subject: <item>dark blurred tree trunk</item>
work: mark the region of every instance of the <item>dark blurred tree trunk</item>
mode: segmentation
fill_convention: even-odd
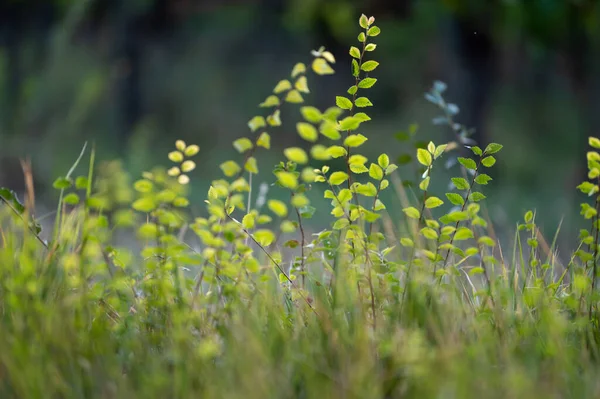
[[[451,49],[456,56],[459,69],[459,78],[454,87],[451,81],[451,90],[459,94],[460,101],[458,103],[461,111],[457,119],[461,123],[474,131],[471,138],[481,146],[485,146],[489,141],[486,126],[495,80],[495,68],[497,57],[488,21],[480,16],[466,15],[456,15],[450,22],[450,27],[453,37]]]

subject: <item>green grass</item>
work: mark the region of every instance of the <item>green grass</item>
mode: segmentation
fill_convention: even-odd
[[[283,79],[263,106],[265,112],[250,119],[251,135],[233,143],[240,157],[221,164],[211,185],[202,204],[190,202],[189,177],[199,148],[179,140],[169,155],[170,169],[158,167],[133,180],[119,162],[96,162],[94,148],[87,145],[66,175],[53,181],[59,201],[50,232],[40,230],[40,221],[33,216],[33,187],[23,205],[9,189],[0,187],[0,398],[111,398],[115,397],[232,398],[531,398],[596,397],[600,394],[598,286],[597,277],[600,200],[580,206],[587,229],[580,232],[577,249],[558,257],[557,238],[544,239],[530,210],[517,225],[512,240],[500,239],[486,213],[484,190],[491,178],[485,173],[501,156],[502,145],[492,143],[483,149],[469,143],[466,128],[454,121],[458,109],[444,100],[445,85],[437,81],[427,97],[441,112],[437,122],[450,127],[456,139],[440,146],[422,139],[415,128],[398,137],[415,148],[400,168],[391,162],[389,154],[381,153],[370,162],[362,154],[369,142],[359,135],[368,124],[366,93],[379,66],[369,61],[371,39],[380,34],[372,19],[362,16],[359,48],[352,48],[353,74],[350,91],[336,99],[337,107],[320,110],[304,105],[309,80],[333,73],[334,56],[320,48],[309,65],[297,64],[288,78]],[[270,149],[271,134],[282,124],[280,108],[299,104],[304,125],[295,125],[306,146],[286,149],[271,173],[259,172],[258,154]],[[587,154],[590,181],[577,187],[591,198],[598,195],[599,155],[594,149]],[[435,195],[451,176],[453,189]],[[590,146],[600,149],[600,141],[591,137]]]

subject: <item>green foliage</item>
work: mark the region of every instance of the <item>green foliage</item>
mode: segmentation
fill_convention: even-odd
[[[45,241],[39,223],[12,190],[0,187],[0,394],[4,397],[441,397],[592,397],[597,396],[599,295],[597,285],[600,226],[600,154],[588,151],[588,180],[577,187],[594,203],[582,202],[581,211],[590,228],[580,232],[579,245],[567,265],[562,265],[541,235],[534,211],[528,211],[517,228],[512,259],[502,249],[489,220],[483,218],[486,196],[482,191],[493,179],[482,171],[493,167],[503,146],[492,142],[483,150],[469,139],[467,128],[454,122],[459,107],[444,100],[445,85],[438,81],[425,97],[444,113],[433,122],[450,126],[456,137],[448,143],[416,142],[417,125],[395,136],[411,149],[394,161],[386,152],[370,160],[361,149],[369,147],[368,115],[355,109],[372,105],[363,91],[375,88],[377,61],[365,58],[377,48],[371,40],[381,33],[373,17],[360,16],[358,45],[350,47],[352,84],[347,96],[336,96],[334,105],[322,111],[309,105],[311,79],[333,73],[334,56],[324,48],[312,52],[312,64],[297,63],[258,107],[262,110],[248,122],[249,134],[234,141],[235,157],[222,162],[202,204],[191,204],[187,194],[200,148],[178,140],[167,156],[169,167],[149,170],[133,182],[117,161],[96,165],[92,148],[87,175],[74,176],[87,151],[86,145],[68,173],[53,182],[60,195],[54,229]],[[295,128],[307,147],[286,147],[270,173],[259,173],[260,152],[271,150],[272,132],[289,121],[282,120],[282,107],[298,108]],[[412,192],[397,184],[404,219],[398,224],[389,216],[383,194],[406,170],[397,165],[414,167],[417,184]],[[441,159],[455,159],[449,192],[434,193]],[[315,190],[330,202],[330,209],[316,209],[310,199]],[[137,241],[134,249],[121,243],[119,234],[129,232]],[[252,179],[258,179],[265,188],[253,193]],[[308,229],[307,219],[321,225],[317,233]],[[329,212],[334,220],[326,226],[322,221]],[[590,147],[600,148],[600,140],[591,138]]]

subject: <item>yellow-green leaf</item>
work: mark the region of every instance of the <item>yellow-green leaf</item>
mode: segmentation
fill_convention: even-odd
[[[283,217],[287,216],[288,210],[286,205],[283,201],[272,199],[268,201],[267,205],[271,211],[279,217],[283,218]]]
[[[426,208],[430,209],[438,207],[442,205],[443,205],[443,201],[437,197],[433,196],[426,199],[425,204]]]
[[[280,80],[274,89],[273,92],[276,94],[289,90],[293,87],[292,86],[289,80]]]
[[[336,96],[336,104],[339,108],[347,110],[350,110],[352,107],[352,103],[348,98],[341,96]]]
[[[266,149],[270,149],[270,135],[266,132],[262,132],[264,133],[261,133],[256,142],[256,145],[260,147],[262,147]]]
[[[379,181],[379,180],[383,179],[384,174],[383,170],[379,165],[372,163],[371,164],[369,170],[369,176],[374,179]]]
[[[338,158],[346,155],[347,153],[346,149],[344,147],[340,146],[330,146],[327,151],[332,158]]]
[[[312,63],[312,68],[315,73],[319,75],[327,75],[332,74],[335,72],[334,71],[324,58],[315,58]]]
[[[259,172],[257,164],[257,161],[255,157],[249,157],[246,162],[244,166],[245,170],[249,172],[254,174],[258,174]]]
[[[304,101],[302,96],[298,90],[290,90],[287,94],[285,100],[286,102],[293,103],[301,103]]]
[[[415,219],[419,219],[420,217],[420,213],[416,208],[412,207],[406,207],[408,208],[404,208],[403,211],[408,217]]]
[[[349,178],[348,174],[344,172],[339,171],[331,174],[329,179],[329,183],[332,185],[338,185],[344,182]]]
[[[276,173],[277,179],[278,177],[278,182],[284,187],[291,189],[295,189],[296,188],[298,184],[298,180],[296,176],[292,173],[290,172],[281,171]]]
[[[296,124],[297,131],[300,137],[301,137],[306,140],[311,142],[315,142],[318,138],[318,134],[317,130],[312,124],[304,122],[300,122]]]
[[[310,91],[308,87],[307,80],[306,76],[300,76],[296,81],[294,85],[295,89],[303,93],[310,93]]]
[[[220,168],[227,177],[232,177],[239,172],[240,172],[241,168],[240,167],[235,161],[230,160],[225,162],[220,165]]]
[[[367,141],[367,139],[364,135],[360,134],[356,134],[354,135],[350,135],[344,140],[344,144],[348,147],[358,147],[362,145],[363,143]]]
[[[286,148],[284,151],[284,155],[291,161],[299,164],[303,164],[307,162],[308,161],[308,157],[306,153],[302,148],[296,147],[289,147],[291,148]]]
[[[322,115],[320,111],[315,107],[311,106],[304,106],[300,108],[300,111],[304,119],[309,122],[315,123],[319,123],[322,119]]]
[[[427,150],[420,148],[417,150],[417,158],[419,162],[420,163],[425,166],[430,166],[432,162],[432,156]]]

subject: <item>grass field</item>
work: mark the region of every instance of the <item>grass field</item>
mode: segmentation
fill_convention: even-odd
[[[370,161],[361,153],[368,140],[368,90],[377,83],[373,39],[381,33],[371,17],[361,16],[358,44],[349,49],[353,60],[348,93],[336,97],[335,106],[322,111],[304,103],[310,83],[334,72],[335,57],[325,49],[314,50],[310,62],[296,64],[288,77],[281,80],[248,124],[250,134],[232,143],[240,156],[217,166],[213,180],[204,204],[189,204],[189,176],[202,149],[178,140],[162,166],[133,178],[116,162],[98,162],[92,145],[86,145],[68,173],[54,181],[58,202],[53,225],[42,232],[34,213],[32,178],[25,166],[28,194],[22,203],[11,189],[0,188],[0,398],[291,398],[591,398],[600,396],[598,285],[599,225],[598,179],[600,175],[600,140],[590,137],[588,158],[589,180],[576,188],[591,199],[581,205],[581,218],[589,227],[580,231],[578,248],[557,250],[554,237],[541,237],[534,212],[528,211],[516,226],[512,240],[500,240],[486,211],[486,186],[494,180],[486,173],[502,155],[502,145],[493,143],[481,148],[468,140],[467,128],[453,121],[459,107],[444,100],[445,85],[437,81],[426,97],[440,112],[436,122],[456,133],[453,141],[437,145],[409,129],[401,139],[415,147],[404,165],[395,165],[385,152]],[[296,130],[307,146],[286,148],[271,172],[259,157],[270,150],[271,135],[281,124]],[[432,179],[452,174],[448,192],[435,193]],[[300,122],[281,121],[281,107],[298,107]],[[392,196],[402,205],[402,218],[391,217],[385,202]],[[203,213],[195,217],[189,208],[202,205]]]

